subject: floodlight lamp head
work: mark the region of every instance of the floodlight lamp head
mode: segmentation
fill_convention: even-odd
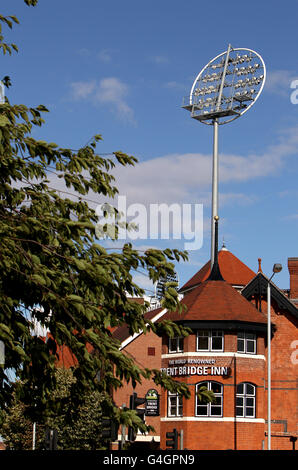
[[[190,94],[184,101],[183,108],[191,112],[191,117],[205,124],[213,125],[215,119],[219,124],[223,124],[233,121],[248,111],[258,98],[264,86],[266,75],[266,70],[264,62],[261,56],[253,50],[244,48],[233,48],[229,45],[227,51],[220,54],[210,61],[201,71],[197,76],[193,83]],[[207,111],[205,109],[210,101],[210,97],[214,106]],[[197,98],[200,94],[200,100]]]

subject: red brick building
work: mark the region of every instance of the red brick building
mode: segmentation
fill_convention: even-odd
[[[118,328],[114,334],[122,343],[122,350],[135,359],[136,363],[144,367],[161,368],[176,380],[187,383],[192,395],[188,400],[163,391],[148,381],[132,390],[131,386],[125,386],[114,395],[116,405],[129,405],[129,397],[133,391],[142,397],[153,387],[160,395],[160,416],[145,418],[156,430],[148,436],[137,436],[137,442],[160,442],[160,449],[166,449],[166,433],[176,428],[183,437],[183,448],[203,450],[222,450],[226,449],[245,450],[259,450],[267,448],[267,289],[268,279],[262,272],[259,260],[259,269],[256,274],[224,247],[218,254],[218,261],[210,274],[210,260],[180,290],[187,309],[182,315],[157,309],[146,313],[152,322],[168,319],[190,327],[193,333],[186,338],[160,339],[153,334],[129,336],[125,327]],[[271,312],[272,324],[271,357],[272,364],[271,391],[272,408],[271,415],[271,449],[292,449],[298,434],[298,378],[297,374],[298,354],[298,337],[297,333],[298,311],[298,258],[289,258],[290,287],[289,291],[282,291],[271,282]],[[196,391],[203,386],[214,393],[216,401],[207,404],[199,401]]]

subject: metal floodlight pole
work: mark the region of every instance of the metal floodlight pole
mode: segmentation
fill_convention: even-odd
[[[191,117],[207,125],[213,125],[212,196],[211,237],[211,269],[214,261],[214,217],[218,215],[218,175],[219,169],[218,146],[218,126],[233,121],[242,115],[252,106],[259,96],[265,83],[266,69],[262,57],[253,50],[244,48],[232,48],[229,43],[227,51],[218,55],[207,64],[197,76],[192,86],[190,93],[182,107],[191,113]]]
[[[212,206],[211,229],[211,270],[214,262],[215,245],[214,247],[215,230],[214,217],[218,215],[218,174],[219,170],[218,153],[218,122],[215,118],[213,125],[213,154],[212,177]]]
[[[219,91],[217,99],[216,111],[218,112],[220,108],[221,104],[222,94],[225,80],[229,58],[231,47],[230,43],[228,46],[228,51],[227,49],[225,60],[224,67],[221,79],[220,88],[219,86]]]
[[[219,171],[218,148],[218,118],[216,117],[213,122],[213,156],[212,179],[212,205],[211,228],[211,270],[214,263],[215,243],[214,245],[215,231],[215,216],[218,216],[218,184],[219,176],[218,178]],[[219,112],[222,98],[222,94],[225,80],[231,47],[231,45],[229,44],[225,60],[224,70],[223,71],[220,84],[216,107],[216,112]]]

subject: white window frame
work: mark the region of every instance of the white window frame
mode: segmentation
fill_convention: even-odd
[[[246,331],[242,331],[237,333],[237,352],[241,354],[257,354],[257,337],[255,333],[245,332]],[[243,349],[245,350],[240,351],[238,346],[238,342],[240,341],[243,341],[244,348]],[[254,351],[248,351],[248,343],[251,342],[252,342],[254,346]],[[239,334],[243,334],[243,338],[239,338]],[[249,338],[248,335],[254,336],[252,337],[254,338]]]
[[[169,353],[176,353],[183,352],[184,348],[184,346],[183,342],[184,338],[179,336],[176,336],[178,337],[169,338],[169,342],[168,347]]]
[[[236,413],[236,417],[251,418],[255,418],[256,416],[256,387],[254,384],[247,382],[242,382],[238,384],[237,383],[236,392],[236,408],[235,406]],[[253,387],[253,394],[248,393],[247,390],[247,386]],[[237,390],[240,385],[243,385],[243,393],[238,393]],[[242,414],[238,414],[237,408],[242,408],[243,410]],[[237,399],[241,399],[242,401],[242,405],[237,405]],[[253,409],[253,414],[249,414],[247,413],[247,409]],[[249,405],[247,404],[248,400],[252,400],[253,401],[253,405]]]
[[[196,392],[195,409],[195,416],[199,417],[214,418],[219,418],[223,417],[223,388],[224,388],[222,383],[214,381],[204,381],[196,384],[196,389],[195,387]],[[220,386],[220,393],[214,393],[215,398],[220,398],[220,405],[211,402],[207,403],[203,403],[199,401],[197,394],[198,389],[203,386],[206,386],[208,391],[212,391],[212,384],[215,384]],[[201,405],[206,406],[207,413],[205,414],[199,414],[198,411],[198,406]],[[220,407],[220,414],[212,414],[212,409],[214,410],[215,407],[218,408]]]
[[[204,329],[199,329],[201,330],[197,330],[196,343],[196,351],[217,352],[223,352],[224,350],[224,334],[223,330],[211,329],[208,330]],[[207,349],[199,348],[199,336],[200,338],[199,332],[201,331],[207,333],[208,333],[208,344]],[[213,338],[217,338],[215,337],[221,337],[222,339],[222,345],[221,349],[217,349],[213,348],[212,343]],[[219,335],[214,335],[214,333],[222,333]],[[207,337],[207,335],[204,336]]]
[[[182,417],[183,415],[183,401],[182,396],[177,393],[173,393],[169,392],[168,393],[167,413],[168,417]],[[170,402],[174,400],[174,405]],[[171,412],[174,407],[174,413]]]

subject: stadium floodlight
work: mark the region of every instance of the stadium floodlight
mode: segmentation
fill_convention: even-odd
[[[200,72],[194,80],[190,93],[184,100],[182,107],[190,112],[192,118],[208,125],[213,125],[213,157],[212,190],[211,245],[211,265],[213,265],[214,257],[214,217],[218,215],[218,126],[232,121],[238,118],[248,111],[258,98],[263,89],[266,77],[266,69],[262,57],[255,51],[245,48],[232,48],[230,44],[227,50],[213,58]]]

